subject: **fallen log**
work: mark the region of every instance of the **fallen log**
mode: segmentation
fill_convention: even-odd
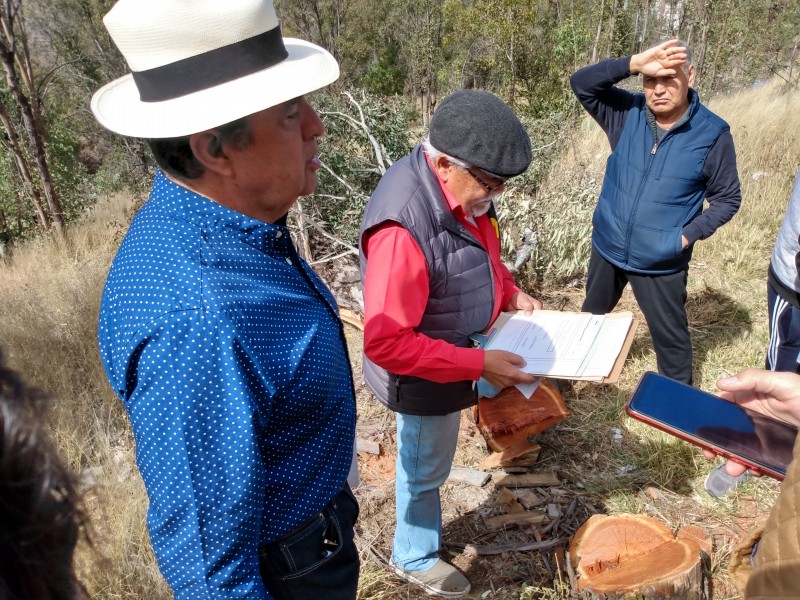
[[[553,384],[545,379],[539,385],[529,400],[515,387],[507,387],[492,398],[481,397],[473,410],[474,419],[489,448],[499,453],[511,447],[524,448],[520,443],[569,416],[569,412],[560,394]]]
[[[707,598],[700,547],[694,539],[698,532],[694,531],[689,535],[675,535],[662,523],[645,515],[592,515],[575,534],[569,548],[570,563],[575,573],[580,597],[586,600],[614,600],[632,597],[649,599],[662,598],[679,598],[689,600],[702,600]]]

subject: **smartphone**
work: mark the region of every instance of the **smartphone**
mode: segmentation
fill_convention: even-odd
[[[689,442],[758,470],[779,480],[783,480],[788,465],[792,459],[793,448],[798,431],[794,426],[749,410],[716,396],[653,372],[646,372],[642,376],[630,400],[626,404],[627,415]]]

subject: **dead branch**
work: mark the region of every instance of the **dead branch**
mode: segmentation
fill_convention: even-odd
[[[320,234],[334,242],[348,249],[348,254],[359,255],[358,249],[347,242],[336,237],[329,233],[318,223],[312,219],[307,214],[303,214],[302,219],[304,223],[309,225],[316,229]]]
[[[322,161],[320,161],[323,168],[333,177],[340,183],[344,186],[351,192],[356,195],[366,198],[367,196],[357,190],[343,179],[331,169]]]
[[[469,543],[453,542],[443,541],[441,545],[445,546],[462,549],[465,553],[479,555],[494,555],[512,551],[532,551],[545,549],[564,544],[567,542],[567,538],[555,538],[555,539],[523,544],[518,544],[496,545],[492,546],[484,545],[477,545]]]
[[[313,259],[309,241],[305,231],[304,225],[308,220],[304,212],[302,200],[299,198],[293,207],[297,217],[299,226],[297,233],[299,240],[303,258],[309,262]]]
[[[378,166],[381,171],[381,174],[384,174],[387,168],[387,163],[390,167],[392,163],[388,156],[385,156],[385,152],[370,131],[365,119],[362,107],[360,105],[349,92],[346,91],[342,93],[349,99],[351,103],[355,105],[359,113],[361,120],[358,124],[362,129],[370,142],[373,148]]]
[[[318,265],[337,260],[353,253],[349,249],[347,251],[313,261],[308,264],[312,266]]]

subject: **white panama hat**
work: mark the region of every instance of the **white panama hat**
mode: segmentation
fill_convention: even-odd
[[[90,108],[101,125],[119,134],[147,138],[180,137],[207,130],[282,103],[330,84],[339,77],[338,63],[326,50],[306,41],[282,37],[278,20],[271,0],[120,0],[104,18],[106,28],[133,72],[110,83],[94,93]]]

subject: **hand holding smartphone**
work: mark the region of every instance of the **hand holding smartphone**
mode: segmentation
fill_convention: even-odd
[[[788,465],[791,461],[793,448],[798,431],[794,426],[744,408],[734,403],[652,372],[646,372],[641,378],[632,396],[626,405],[626,411],[630,416],[682,439],[783,481]]]

